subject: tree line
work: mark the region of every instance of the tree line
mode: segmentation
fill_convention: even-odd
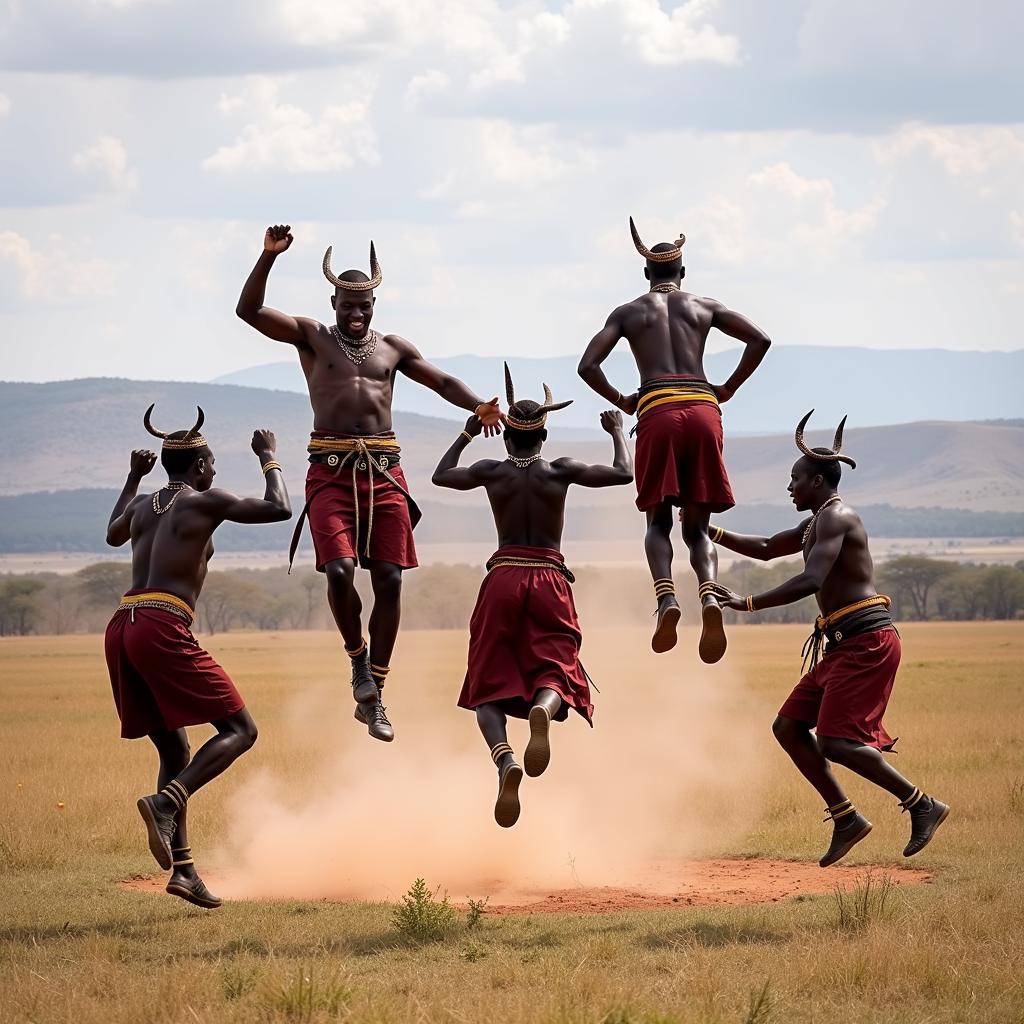
[[[896,620],[938,620],[1015,619],[1024,611],[1024,561],[1013,565],[978,565],[903,555],[883,563],[877,571],[878,590],[891,596]],[[211,571],[197,608],[196,631],[210,635],[241,629],[278,631],[334,628],[327,604],[324,577],[308,569],[286,574],[283,569]],[[121,562],[94,563],[72,574],[0,575],[0,636],[102,632],[116,604],[131,584],[129,564]],[[482,567],[465,565],[431,565],[406,574],[403,592],[403,629],[466,629],[483,573]],[[644,570],[585,567],[578,570],[575,594],[584,627],[649,625],[653,602],[650,580]],[[767,591],[800,571],[800,563],[794,560],[769,565],[741,560],[722,573],[721,582],[742,595]],[[732,622],[811,623],[818,610],[810,597],[802,602],[749,615],[726,612]],[[696,619],[695,583],[687,570],[675,574],[685,622]],[[359,578],[365,605],[371,600],[367,580]]]

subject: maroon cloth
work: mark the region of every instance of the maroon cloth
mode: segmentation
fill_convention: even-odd
[[[305,497],[310,504],[308,515],[318,571],[324,571],[325,563],[340,558],[358,559],[365,566],[366,558],[364,554],[366,533],[369,524],[370,488],[366,470],[357,470],[360,537],[356,538],[356,509],[351,466],[347,466],[338,474],[336,469],[319,463],[311,463],[307,475]],[[418,566],[408,502],[400,490],[380,473],[373,472],[373,517],[369,549],[371,559],[409,568]],[[400,466],[391,466],[388,472],[408,491],[408,485]]]
[[[116,611],[106,629],[104,644],[107,665],[123,738],[137,738],[154,733],[221,720],[244,709],[244,701],[227,673],[196,641],[187,622],[175,613],[152,608]],[[127,596],[158,592],[152,589],[129,590]]]
[[[638,494],[636,505],[642,511],[651,510],[666,499],[675,505],[704,504],[717,513],[731,508],[735,503],[723,459],[723,436],[721,412],[714,403],[696,401],[658,406],[640,416],[636,433],[635,472]]]
[[[563,702],[555,718],[564,721],[571,707],[592,724],[593,707],[587,677],[579,659],[581,635],[570,583],[554,568],[499,566],[490,570],[482,583],[471,620],[468,669],[457,705],[470,710],[487,703],[498,703],[507,714],[525,719],[540,688],[549,688],[559,693]],[[510,557],[564,561],[560,553],[552,549],[507,545],[496,552],[493,558]]]
[[[885,627],[843,640],[824,656],[818,664],[802,677],[778,713],[815,727],[818,736],[845,739],[890,751],[894,742],[881,723],[893,687],[901,656],[901,641],[894,627]]]

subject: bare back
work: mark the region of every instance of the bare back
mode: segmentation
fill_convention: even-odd
[[[510,461],[492,462],[481,475],[495,521],[499,546],[514,545],[560,549],[563,531],[565,502],[571,478],[559,464],[572,460],[557,460],[553,463],[540,460],[520,469]]]
[[[708,336],[714,321],[714,302],[686,292],[676,291],[670,293],[650,292],[617,309],[612,316],[618,319],[622,334],[627,340],[635,358],[642,382],[655,378],[673,375],[690,375],[704,380],[703,356]]]

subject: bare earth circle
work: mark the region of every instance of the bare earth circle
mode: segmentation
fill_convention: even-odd
[[[813,862],[758,859],[713,859],[696,861],[655,863],[630,887],[582,886],[557,890],[519,889],[496,880],[490,892],[487,914],[579,913],[607,913],[619,911],[772,903],[800,896],[829,893],[840,887],[851,889],[863,885],[869,874],[876,882],[884,878],[896,886],[930,883],[935,874],[919,869],[836,865],[824,870]],[[121,881],[123,889],[148,893],[163,893],[165,876]],[[346,902],[357,900],[357,897],[331,896],[331,901]],[[205,879],[212,891],[217,892],[216,876]]]

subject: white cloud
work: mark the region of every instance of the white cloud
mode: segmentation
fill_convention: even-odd
[[[405,92],[406,98],[412,105],[416,105],[426,99],[440,95],[449,89],[451,82],[449,75],[438,69],[434,68],[417,75],[410,80]]]
[[[12,104],[10,98],[6,95],[0,92],[0,118],[5,117],[9,114],[12,108]]]
[[[278,98],[279,86],[267,78],[254,78],[249,81],[250,97],[220,95],[218,106],[220,112],[230,114],[245,108],[255,118],[243,127],[232,143],[222,146],[201,161],[204,170],[227,173],[273,170],[302,174],[320,174],[352,168],[356,163],[375,164],[379,159],[376,133],[370,119],[371,90],[366,91],[367,98],[326,105],[315,115],[298,104],[283,102]]]
[[[44,248],[39,248],[28,238],[14,231],[2,231],[0,235],[0,265],[6,266],[14,274],[0,273],[0,279],[12,278],[16,284],[15,298],[32,301],[45,296],[47,303],[61,303],[71,297],[76,299],[110,294],[113,290],[114,278],[112,266],[100,257],[82,258],[70,250],[68,240],[60,235],[49,236]]]
[[[117,191],[129,191],[137,186],[137,172],[129,166],[127,148],[121,139],[111,136],[101,136],[93,144],[73,154],[71,163],[75,172],[84,175],[96,175],[109,187]]]

